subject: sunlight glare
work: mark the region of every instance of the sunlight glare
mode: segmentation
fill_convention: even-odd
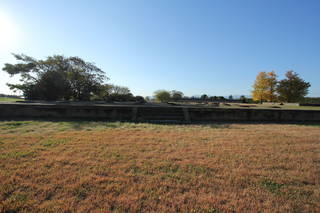
[[[15,25],[11,18],[6,14],[1,11],[0,12],[0,51],[3,50],[9,50],[18,46],[19,39],[18,38],[19,32],[18,34],[18,29]]]

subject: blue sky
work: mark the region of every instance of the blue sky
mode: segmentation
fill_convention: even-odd
[[[112,1],[76,0],[0,0],[0,16],[5,24],[0,31],[0,68],[5,62],[15,63],[11,53],[24,53],[39,59],[50,55],[61,54],[68,56],[78,56],[97,65],[104,70],[110,79],[108,82],[129,87],[135,95],[151,96],[156,89],[179,90],[189,96],[205,94],[214,95],[250,95],[252,85],[258,72],[275,70],[281,79],[286,71],[291,69],[299,73],[302,78],[311,83],[309,96],[320,96],[320,1],[316,0],[211,0],[116,0]],[[0,93],[11,93],[6,85],[7,82],[18,82],[18,78],[11,78],[0,70]]]

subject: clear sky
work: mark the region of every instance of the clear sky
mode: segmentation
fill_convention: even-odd
[[[0,0],[0,68],[5,62],[15,63],[12,53],[23,53],[40,59],[55,54],[62,54],[66,56],[78,56],[97,65],[104,70],[110,79],[108,82],[129,87],[135,95],[152,95],[156,89],[179,90],[189,96],[205,94],[212,95],[250,95],[251,87],[258,72],[275,70],[281,79],[286,71],[291,69],[299,73],[302,78],[311,83],[310,96],[320,96],[320,0],[313,0],[189,0],[81,0]],[[11,78],[0,69],[0,93],[11,93],[6,85],[7,82],[18,82],[18,78]]]

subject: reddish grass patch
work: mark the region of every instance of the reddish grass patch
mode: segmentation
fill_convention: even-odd
[[[320,189],[319,185],[320,171],[320,128],[309,126],[265,124],[199,125],[169,125],[129,124],[113,123],[109,124],[92,122],[78,125],[67,123],[62,124],[46,122],[29,122],[15,125],[14,122],[2,122],[0,128],[0,211],[32,212],[36,211],[47,212],[60,212],[64,211],[77,212],[246,212],[320,212]]]

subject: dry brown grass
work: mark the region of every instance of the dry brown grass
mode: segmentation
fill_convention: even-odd
[[[275,124],[227,124],[205,125],[168,125],[86,122],[35,122],[31,121],[19,122],[0,122],[0,212],[149,212],[320,212],[320,126],[285,125]]]

